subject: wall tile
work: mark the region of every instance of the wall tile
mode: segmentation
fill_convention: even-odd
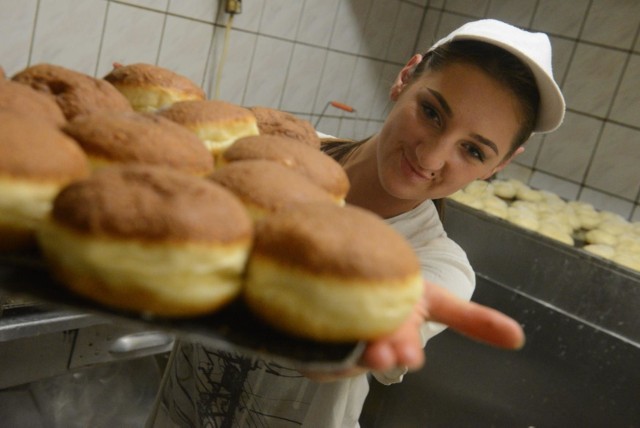
[[[636,0],[601,0],[593,2],[589,10],[582,37],[584,40],[596,43],[623,49],[629,49],[633,46],[634,37],[640,24],[640,3]]]
[[[385,64],[382,68],[380,77],[372,103],[372,107],[370,111],[369,117],[373,119],[381,120],[385,119],[393,104],[389,97],[389,91],[395,79],[402,67],[394,64]]]
[[[139,6],[151,9],[158,11],[166,11],[168,4],[169,0],[118,0],[122,3],[131,4],[129,5]]]
[[[614,120],[633,126],[640,127],[640,54],[634,54],[630,56],[623,78],[621,85],[618,90],[610,116]]]
[[[365,129],[365,138],[366,138],[373,135],[379,131],[382,127],[383,123],[382,121],[373,120],[369,120]]]
[[[99,60],[98,75],[103,76],[111,70],[113,62],[119,62],[123,64],[141,62],[155,64],[158,56],[165,16],[163,14],[129,6],[113,3],[109,6],[102,50]]]
[[[365,27],[372,0],[343,0],[340,4],[329,46],[333,49],[354,54],[359,52],[361,41],[361,35]],[[395,2],[398,0],[390,0]]]
[[[580,189],[580,186],[575,183],[537,171],[535,171],[531,177],[528,184],[535,189],[543,189],[552,192],[566,200],[577,200]]]
[[[474,1],[462,0],[447,0],[444,6],[446,11],[468,15],[478,18],[484,17],[488,8],[490,1],[488,0],[478,0]]]
[[[501,20],[509,23],[513,25],[525,28],[529,27],[533,19],[533,15],[537,1],[535,0],[491,0],[488,8],[487,17]]]
[[[528,167],[533,167],[535,163],[542,145],[545,135],[543,134],[533,134],[525,144],[525,151],[521,154],[516,157],[515,160],[518,164],[524,165]]]
[[[366,119],[371,117],[371,113],[373,101],[376,97],[376,92],[384,64],[384,62],[367,59],[361,57],[357,59],[353,78],[346,98],[342,101],[356,109],[355,116],[361,119]],[[344,116],[353,117],[354,113],[345,113]]]
[[[205,72],[213,35],[213,25],[202,23],[187,19],[172,16],[168,15],[162,40],[158,64],[191,79],[197,84],[204,87]]]
[[[640,189],[640,169],[639,165],[640,141],[640,131],[610,123],[605,126],[602,137],[595,153],[593,161],[585,182],[589,186],[634,201]]]
[[[389,44],[386,58],[390,61],[398,62],[403,64],[407,62],[415,52],[416,36],[419,32],[423,13],[423,8],[406,3],[401,3],[400,9],[396,21],[392,37]]]
[[[556,131],[547,136],[541,150],[537,161],[536,168],[549,173],[577,182],[582,182],[599,135],[602,121],[567,111],[563,125]]]
[[[281,98],[284,91],[284,86],[293,48],[293,43],[268,37],[260,36],[257,41],[246,90],[243,100],[243,104],[249,106],[256,106],[258,105],[277,108],[279,107]]]
[[[265,3],[259,28],[259,32],[262,34],[294,40],[297,32],[297,27],[300,21],[303,4],[303,2],[298,0],[270,0]]]
[[[475,20],[475,18],[472,18],[450,13],[446,12],[441,14],[441,19],[437,29],[435,41],[436,41],[444,37],[459,27],[467,23]]]
[[[512,162],[497,174],[497,178],[510,179],[515,179],[527,184],[532,174],[532,170],[525,166]]]
[[[362,44],[360,48],[360,54],[371,57],[383,59],[387,51],[393,31],[393,23],[396,22],[396,17],[400,9],[398,1],[380,0],[374,0],[365,27],[361,36],[362,40]]]
[[[582,189],[579,200],[593,205],[598,210],[616,213],[628,219],[629,218],[634,207],[634,204],[623,199],[592,189],[586,187]]]
[[[241,31],[231,30],[229,38],[229,47],[227,53],[221,72],[219,97],[215,97],[215,84],[212,84],[209,93],[211,98],[216,98],[241,105],[247,83],[250,69],[257,39],[257,35]],[[210,71],[209,78],[214,83],[217,79],[217,74],[219,67],[223,41],[223,37],[215,37],[215,60],[212,65],[213,74]]]
[[[12,43],[0,43],[0,66],[4,69],[6,76],[11,76],[25,68],[29,65],[29,50],[32,40],[33,28],[36,22],[36,12],[37,0],[27,0],[18,2],[9,0],[1,0],[0,5],[3,11],[0,17],[0,40],[9,41]]]
[[[312,122],[317,130],[325,134],[340,138],[341,136],[339,132],[340,119],[335,117],[323,116],[314,116],[313,120]]]
[[[579,43],[568,71],[563,88],[568,107],[579,111],[604,117],[609,109],[613,99],[613,94],[621,75],[624,63],[625,54],[621,52],[590,45]]]
[[[38,25],[35,31],[32,54],[31,63],[47,62],[67,67],[93,76],[96,72],[96,67],[107,3],[103,1],[91,0],[79,3],[72,0],[41,0],[38,15]],[[67,29],[61,32],[61,28]]]
[[[337,21],[337,13],[340,0],[324,0],[322,1],[308,0],[304,2],[304,6],[297,35],[297,40],[301,42],[323,47],[328,47],[335,22]]]
[[[222,0],[169,0],[168,12],[186,17],[197,19],[203,21],[212,23],[216,22],[216,17],[221,7],[221,3],[225,2]]]
[[[356,61],[356,57],[338,52],[329,52],[327,56],[325,65],[318,92],[318,96],[314,108],[314,113],[318,113],[322,111],[328,102],[333,101],[346,99],[354,70]]]
[[[568,70],[577,42],[567,39],[550,36],[550,40],[552,47],[552,60],[553,74],[556,81],[561,88]]]
[[[242,1],[242,12],[233,16],[232,27],[236,29],[240,29],[252,32],[258,32],[262,14],[266,0],[251,0],[251,1]],[[230,15],[221,10],[218,17],[218,24],[222,25],[226,25],[230,17]]]
[[[537,7],[533,22],[533,28],[541,31],[550,33],[554,35],[559,35],[569,37],[577,37],[585,17],[590,0],[574,0],[570,1],[540,0]]]
[[[427,52],[430,47],[438,40],[437,33],[438,35],[438,27],[442,14],[441,10],[427,9],[426,13],[424,16],[417,40],[416,47],[417,45],[417,51],[423,53]]]
[[[322,74],[323,66],[327,53],[326,49],[299,44],[295,44],[293,51],[281,104],[281,108],[288,111],[303,112],[312,112],[318,88]]]

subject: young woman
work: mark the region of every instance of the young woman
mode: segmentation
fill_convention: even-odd
[[[523,150],[522,146],[533,132],[548,132],[558,127],[563,119],[564,101],[551,73],[551,52],[548,38],[544,34],[527,32],[495,20],[483,20],[466,24],[437,43],[424,55],[415,55],[401,70],[392,86],[390,96],[394,104],[379,133],[361,142],[335,140],[325,143],[324,150],[344,166],[352,185],[346,201],[377,213],[410,241],[420,259],[425,280],[425,296],[406,323],[389,336],[369,344],[358,366],[347,373],[300,373],[274,363],[204,348],[196,344],[180,344],[172,355],[156,410],[150,421],[150,426],[260,426],[357,427],[359,415],[368,390],[368,372],[383,383],[399,382],[408,370],[420,368],[424,361],[423,347],[428,339],[448,326],[472,337],[497,346],[515,349],[523,345],[523,332],[515,321],[497,312],[469,301],[475,285],[474,273],[463,251],[444,233],[434,201],[448,196],[474,180],[488,178],[504,167]]]

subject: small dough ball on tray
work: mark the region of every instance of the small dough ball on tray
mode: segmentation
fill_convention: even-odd
[[[255,243],[247,267],[244,300],[255,314],[276,328],[296,336],[319,341],[344,342],[375,339],[396,329],[410,314],[423,293],[423,282],[417,257],[403,237],[372,213],[349,205],[342,207],[324,204],[303,204],[292,209],[280,211],[257,222]]]
[[[110,308],[166,317],[188,317],[210,313],[230,302],[240,293],[242,276],[252,241],[253,227],[250,217],[239,200],[227,190],[212,182],[167,168],[143,165],[109,166],[95,172],[90,178],[70,184],[56,197],[50,218],[39,231],[38,239],[52,273],[71,291]]]

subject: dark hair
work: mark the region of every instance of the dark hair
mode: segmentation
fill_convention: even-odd
[[[438,70],[451,63],[462,62],[477,66],[499,82],[505,85],[516,97],[521,107],[522,121],[519,131],[513,140],[511,148],[507,156],[511,154],[519,147],[527,141],[531,134],[537,121],[540,99],[539,93],[535,78],[530,68],[510,52],[491,44],[473,40],[457,40],[440,46],[424,55],[423,59],[416,67],[413,74],[416,78],[426,70]]]

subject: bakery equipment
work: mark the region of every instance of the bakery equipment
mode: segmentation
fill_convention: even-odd
[[[385,386],[373,381],[361,420],[361,427],[531,426],[640,426],[638,406],[640,375],[640,320],[637,314],[640,303],[640,274],[580,249],[555,241],[454,201],[447,201],[444,225],[449,235],[465,249],[477,273],[477,287],[472,300],[491,306],[512,316],[522,324],[528,340],[522,350],[515,352],[498,350],[469,340],[447,330],[427,343],[427,363],[421,371],[407,375],[400,385]]]

